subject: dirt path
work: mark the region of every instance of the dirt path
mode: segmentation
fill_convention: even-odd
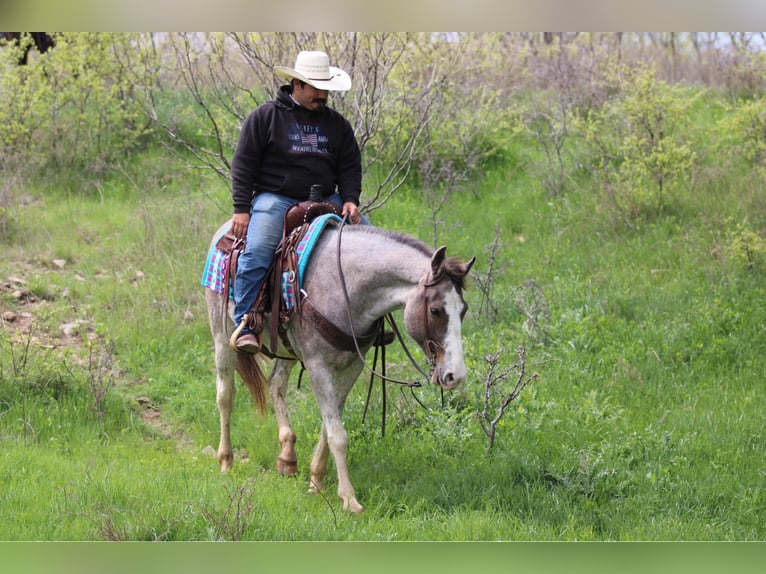
[[[115,386],[130,389],[136,383],[125,378],[114,361],[112,350],[106,345],[90,345],[88,351],[85,347],[100,340],[92,321],[80,318],[62,322],[55,326],[45,325],[39,317],[46,314],[45,309],[52,301],[40,297],[29,288],[27,279],[20,274],[11,274],[0,279],[0,329],[8,338],[9,344],[27,354],[37,349],[43,349],[60,354],[63,360],[70,360],[88,368],[87,362],[94,360],[92,349],[97,347],[99,367],[109,369],[99,375],[111,378]],[[161,409],[145,395],[134,397],[136,411],[147,426],[163,438],[175,440],[179,450],[194,450],[194,444],[181,430],[175,429],[163,419]],[[55,259],[53,265],[62,269],[67,262]]]

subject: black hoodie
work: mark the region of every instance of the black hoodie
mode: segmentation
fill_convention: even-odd
[[[262,192],[271,192],[295,198],[297,202],[307,199],[312,185],[322,184],[326,196],[337,190],[343,202],[352,202],[358,205],[361,191],[361,157],[359,147],[350,124],[340,113],[326,106],[317,111],[310,111],[295,103],[290,96],[289,86],[282,86],[278,92],[276,98],[259,106],[244,121],[231,165],[232,183],[232,195],[235,213],[249,212],[253,195]]]

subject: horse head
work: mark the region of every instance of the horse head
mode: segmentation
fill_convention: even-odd
[[[430,269],[408,299],[404,311],[404,319],[407,332],[421,347],[428,358],[433,371],[432,382],[447,390],[454,388],[465,380],[467,375],[461,337],[462,322],[468,307],[463,297],[464,279],[475,261],[475,257],[466,263],[454,258],[446,258],[446,247],[441,247],[433,253]]]

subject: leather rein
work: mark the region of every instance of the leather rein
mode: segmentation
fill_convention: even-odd
[[[384,373],[380,373],[369,367],[359,345],[359,339],[354,330],[349,297],[341,262],[341,246],[342,232],[348,216],[344,216],[338,229],[337,250],[337,267],[345,302],[351,334],[357,354],[365,367],[371,374],[378,377],[384,382],[391,382],[410,388],[421,387],[422,383],[418,381],[404,381],[389,377]],[[444,277],[438,277],[433,282],[423,284],[424,294],[423,316],[426,339],[426,348],[428,352],[429,367],[432,374],[435,365],[436,351],[440,345],[430,337],[428,326],[428,301],[427,288],[438,284]],[[431,379],[431,374],[427,373],[416,361],[409,350],[394,320],[393,316],[390,312],[385,317],[392,329],[408,358],[417,371],[427,379]],[[421,402],[416,398],[423,407]]]

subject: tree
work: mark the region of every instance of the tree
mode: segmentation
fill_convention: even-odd
[[[494,96],[479,82],[456,81],[477,68],[475,54],[487,55],[488,37],[440,37],[429,34],[397,33],[233,33],[229,34],[168,34],[158,45],[156,36],[143,35],[144,50],[153,45],[163,63],[163,73],[156,78],[135,76],[136,87],[144,93],[145,110],[172,149],[182,149],[196,166],[212,170],[228,183],[230,158],[234,150],[240,124],[252,109],[272,96],[279,84],[272,72],[274,66],[293,62],[298,50],[310,47],[326,51],[333,63],[351,73],[354,85],[350,92],[331,94],[332,105],[351,121],[362,151],[365,179],[364,210],[371,211],[383,205],[415,172],[426,156],[457,157],[483,126],[481,122],[461,121],[460,117],[481,110]],[[460,137],[437,138],[434,134],[460,127]],[[474,171],[481,150],[476,150],[465,168]],[[473,98],[473,108],[448,107]]]
[[[677,87],[658,80],[653,69],[640,65],[630,68],[622,68],[614,74],[613,95],[601,109],[590,110],[578,125],[579,132],[591,146],[593,154],[592,164],[601,183],[601,190],[608,204],[619,218],[631,225],[643,216],[662,213],[673,195],[690,177],[695,154],[683,139],[682,126],[691,102]]]

